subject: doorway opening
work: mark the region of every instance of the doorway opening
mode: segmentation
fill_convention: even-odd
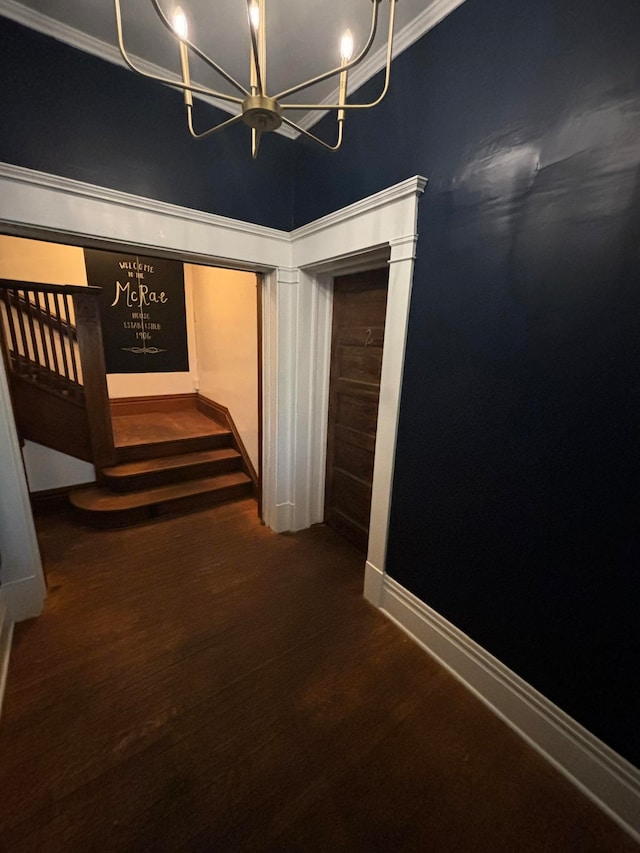
[[[11,375],[12,367],[29,363],[31,385],[34,373],[51,374],[60,344],[54,338],[58,295],[29,289],[29,285],[73,285],[79,292],[87,283],[104,287],[101,308],[103,341],[111,333],[116,349],[132,360],[131,369],[107,370],[108,399],[104,417],[110,419],[118,462],[128,464],[109,472],[114,498],[127,509],[113,509],[111,520],[119,526],[142,518],[218,500],[234,496],[242,490],[260,497],[261,451],[261,387],[260,338],[262,281],[259,274],[176,259],[166,260],[145,251],[144,272],[169,265],[178,275],[181,300],[169,320],[182,329],[182,335],[164,334],[164,318],[149,315],[155,304],[141,310],[134,292],[130,306],[122,283],[113,302],[121,314],[109,318],[114,279],[91,280],[83,246],[0,234],[0,278],[17,287],[2,302],[1,330],[10,348],[17,350],[6,368],[14,385],[24,377]],[[33,408],[20,414],[16,409],[18,398],[14,395],[14,413],[23,441],[23,455],[29,489],[35,508],[55,507],[65,503],[70,490],[99,481],[103,491],[106,469],[93,467],[91,453],[74,453],[69,437],[56,442],[54,421],[43,430],[43,417],[33,418]],[[154,371],[137,367],[139,327],[144,329],[153,353],[168,354],[175,338],[181,338],[185,361],[177,371],[164,364]],[[119,279],[134,275],[123,258],[139,256],[135,247],[89,251],[112,263]],[[77,356],[76,321],[72,306],[62,355]],[[24,325],[36,331],[15,349],[12,333]],[[102,521],[95,526],[109,526],[104,494],[95,492]],[[165,496],[152,491],[159,486],[171,486]],[[145,508],[140,515],[141,492],[147,492]],[[222,432],[229,433],[229,450],[225,450]],[[48,324],[37,334],[36,324],[44,319]],[[164,271],[158,278],[158,294],[165,276]],[[225,484],[213,480],[225,473]],[[152,282],[141,285],[151,293]]]
[[[299,530],[323,520],[332,287],[332,277],[380,265],[384,253],[389,262],[389,287],[372,494],[370,531],[365,574],[365,596],[376,602],[383,582],[402,369],[416,245],[418,201],[427,180],[417,175],[288,233],[176,207],[172,205],[6,164],[0,170],[0,216],[3,233],[105,249],[130,249],[132,244],[142,252],[185,261],[252,271],[262,276],[262,319],[264,460],[262,470],[264,523],[274,531]],[[20,528],[0,513],[0,528],[23,561],[10,576],[5,570],[0,598],[8,599],[13,619],[27,618],[40,612],[43,598],[42,573],[37,553],[21,457],[15,433],[4,369],[0,369],[0,442],[8,454],[16,477],[6,485],[7,494],[24,509],[18,516]]]

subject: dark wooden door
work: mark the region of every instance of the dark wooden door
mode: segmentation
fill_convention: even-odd
[[[336,278],[334,286],[325,504],[325,521],[366,553],[368,539],[373,469],[387,294],[388,268]]]

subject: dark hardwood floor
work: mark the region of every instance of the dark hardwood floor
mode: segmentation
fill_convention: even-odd
[[[489,711],[362,598],[362,556],[325,526],[279,537],[257,522],[254,501],[246,501],[119,530],[94,531],[82,527],[65,515],[44,517],[38,524],[50,588],[44,616],[17,627],[0,732],[0,850],[15,853],[130,851],[289,851],[572,851],[633,851],[636,845]]]

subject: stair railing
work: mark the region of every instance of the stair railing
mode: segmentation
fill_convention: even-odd
[[[0,279],[0,328],[10,377],[37,387],[82,406],[86,409],[93,463],[99,473],[104,466],[113,463],[115,455],[105,368],[98,299],[101,288],[69,285],[52,285]]]

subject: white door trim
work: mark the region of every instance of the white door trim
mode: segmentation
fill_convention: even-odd
[[[391,252],[389,296],[394,308],[387,315],[382,373],[381,406],[373,487],[371,565],[384,566],[403,355],[416,235],[417,200],[427,181],[414,177],[289,233],[176,206],[9,164],[0,164],[0,221],[9,231],[60,235],[73,241],[98,240],[103,244],[126,245],[264,273],[263,302],[263,517],[274,531],[299,530],[323,519],[329,350],[331,315],[331,274],[355,266],[373,252]],[[42,605],[44,579],[31,542],[16,530],[16,546],[31,569],[21,571],[14,588],[20,590],[20,618],[37,615]],[[0,433],[0,452],[10,454],[21,494],[27,494],[20,452]],[[32,518],[27,504],[24,510],[32,527]]]
[[[400,397],[417,234],[418,199],[426,184],[425,178],[415,177],[292,232],[294,265],[301,269],[298,363],[298,397],[305,402],[298,407],[296,442],[309,472],[309,481],[305,492],[309,502],[295,501],[294,529],[301,529],[324,519],[324,500],[332,306],[332,280],[334,276],[380,265],[380,256],[389,258],[389,277],[372,493],[367,565],[382,572],[385,565]]]

